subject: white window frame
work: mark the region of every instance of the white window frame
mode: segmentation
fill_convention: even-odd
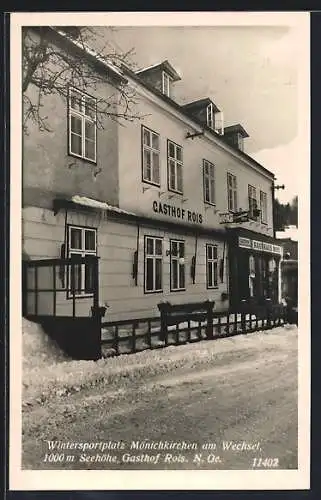
[[[204,202],[211,205],[215,206],[215,165],[207,160],[203,158],[203,182],[204,198]],[[208,191],[209,195],[207,200],[206,189],[206,184],[208,181]],[[208,173],[206,173],[206,167],[208,167]],[[212,172],[210,175],[210,171]]]
[[[267,193],[261,190],[260,193],[260,201],[261,219],[261,223],[263,224],[267,224]]]
[[[146,235],[144,243],[145,246],[144,251],[144,269],[145,267],[144,276],[144,290],[145,294],[158,293],[163,291],[163,238],[154,236]],[[153,289],[147,289],[147,282],[148,284],[147,276],[148,268],[147,264],[148,260],[152,260],[153,264],[152,268],[153,270]],[[156,262],[157,260],[161,261],[161,276],[160,274],[161,287],[156,289]],[[153,240],[153,253],[148,253],[148,240]],[[156,254],[156,241],[159,241],[161,244],[161,250],[162,248],[161,254]]]
[[[182,291],[186,290],[185,259],[185,241],[183,240],[170,239],[170,292]],[[174,273],[174,267],[178,268],[177,269],[177,286],[175,287],[173,283]],[[177,255],[173,255],[173,245],[176,244],[178,249]],[[183,268],[183,283],[181,283],[181,278],[180,269]],[[181,248],[184,250],[181,252]],[[182,262],[181,259],[185,260]]]
[[[171,85],[172,79],[168,74],[167,72],[163,71],[162,74],[162,93],[168,97],[170,97],[171,93]]]
[[[218,245],[212,244],[206,244],[206,289],[214,289],[218,288]],[[211,257],[209,257],[209,249],[211,249]],[[211,278],[211,285],[209,278]],[[210,271],[208,270],[210,266]]]
[[[237,192],[237,176],[229,172],[227,174],[227,183],[228,205],[228,211],[235,213],[236,212],[238,207]]]
[[[257,200],[256,187],[252,186],[253,185],[248,184],[248,197],[249,213],[249,217],[256,220],[256,218],[254,215],[254,210],[258,209],[257,208]]]
[[[97,228],[92,228],[73,225],[68,225],[68,258],[72,258],[73,255],[77,255],[80,257],[93,256],[97,256]],[[68,293],[68,298],[74,297],[92,297],[93,293],[86,293],[85,288],[85,273],[86,271],[85,264],[81,264],[81,292],[73,294],[70,289],[70,270],[68,270],[68,287],[67,285]],[[71,247],[71,230],[77,230],[81,232],[81,249]],[[95,245],[94,249],[85,249],[85,240],[86,232],[94,233],[94,237]]]
[[[207,126],[213,130],[214,130],[215,121],[214,116],[213,104],[211,103],[207,105],[206,110]]]
[[[142,178],[143,182],[146,182],[154,185],[160,187],[160,135],[152,130],[142,125]],[[148,151],[150,154],[150,179],[145,175],[146,171],[145,158],[145,151]],[[155,181],[155,169],[157,168],[154,164],[154,155],[157,155],[158,158],[158,174]],[[158,149],[153,146],[153,136],[158,137]],[[145,137],[145,132],[149,133],[149,145],[144,143]],[[156,181],[158,177],[158,182]]]
[[[168,181],[168,190],[174,192],[178,194],[183,194],[183,148],[179,145],[168,139],[167,148],[167,154],[168,162],[167,160],[168,169],[167,167]],[[170,163],[174,163],[174,186],[171,186],[171,172]],[[178,187],[178,171],[179,167],[181,170],[181,178],[182,188],[181,191]],[[174,146],[174,156],[170,156],[170,145]],[[181,158],[179,161],[177,151],[180,150],[181,154]]]
[[[72,87],[69,88],[68,109],[68,113],[69,135],[68,140],[69,144],[68,149],[69,154],[86,160],[90,162],[96,163],[97,159],[97,99]],[[86,136],[85,135],[85,129],[86,121],[94,126],[94,138],[92,142],[94,143],[94,157],[92,158],[86,156],[85,151]],[[72,143],[71,139],[73,134],[81,137],[81,154],[72,150]],[[81,134],[75,134],[71,128],[71,120],[73,116],[81,121]],[[94,116],[86,115],[86,100],[94,101]],[[75,95],[80,103],[80,110],[76,109],[72,107],[72,99]]]

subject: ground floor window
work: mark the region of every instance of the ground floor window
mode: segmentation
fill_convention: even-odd
[[[184,258],[185,252],[185,242],[180,240],[170,240],[170,254],[171,258],[170,263],[170,273],[171,287],[171,291],[185,290],[185,262]]]
[[[92,228],[72,226],[68,226],[68,257],[72,259],[76,262],[77,258],[93,256],[97,256],[97,229]],[[88,264],[76,264],[69,266],[68,273],[68,296],[88,296],[93,294],[93,267]]]
[[[163,252],[163,242],[162,238],[149,236],[145,236],[145,293],[157,292],[161,292],[163,287],[162,284]]]
[[[207,273],[207,288],[216,288],[218,285],[218,263],[217,246],[215,245],[207,244],[206,247],[206,251]]]

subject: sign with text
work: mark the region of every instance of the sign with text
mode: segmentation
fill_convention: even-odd
[[[176,218],[188,222],[199,224],[203,224],[203,215],[194,211],[175,206],[167,203],[163,203],[155,200],[153,203],[153,211],[158,214],[160,214],[174,218]]]
[[[241,248],[251,249],[257,251],[272,253],[282,255],[282,248],[281,246],[266,242],[257,240],[252,240],[248,238],[239,236],[238,241],[238,246]]]
[[[233,212],[220,213],[219,216],[219,223],[221,224],[238,223],[247,222],[249,219],[248,211],[243,211],[245,212],[231,213]]]

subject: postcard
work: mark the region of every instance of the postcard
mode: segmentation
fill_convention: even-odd
[[[298,12],[42,13],[12,13],[10,17],[11,140],[10,273],[10,490],[206,490],[309,489],[310,466],[309,162],[310,124],[309,12]]]

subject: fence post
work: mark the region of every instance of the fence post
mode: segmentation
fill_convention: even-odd
[[[246,333],[246,313],[242,311],[241,314],[241,327],[242,333]]]
[[[207,339],[213,339],[213,311],[215,303],[214,301],[208,301],[207,321],[207,326],[206,331]]]
[[[99,270],[98,257],[94,257],[90,257],[88,264],[91,269],[92,273],[93,285],[93,299],[92,314],[94,322],[95,336],[95,347],[94,349],[96,353],[97,359],[101,358],[102,354],[101,349],[101,319],[105,312],[106,308],[105,307],[99,308]],[[72,298],[75,299],[75,294]]]
[[[166,302],[158,304],[158,306],[160,313],[160,333],[159,338],[161,341],[165,341],[165,346],[169,345],[168,344],[168,336],[167,317],[167,313],[170,307],[170,303],[169,302]]]
[[[27,269],[28,261],[22,260],[22,310],[23,316],[26,316],[27,314],[28,292],[27,291],[28,289],[27,276]]]

